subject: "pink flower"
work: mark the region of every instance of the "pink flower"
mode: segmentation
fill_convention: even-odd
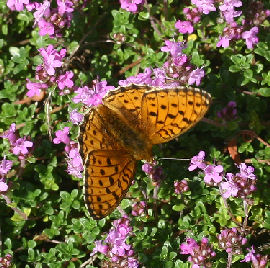
[[[13,12],[14,10],[18,11],[22,11],[24,9],[24,5],[25,5],[29,4],[29,0],[9,0],[7,1],[7,5]]]
[[[242,6],[242,2],[239,0],[224,0],[222,5],[219,6],[220,12],[221,10],[223,14],[227,23],[230,24],[234,22],[234,17],[236,17],[240,16],[242,12],[240,11],[235,11],[234,8]]]
[[[208,240],[209,239],[205,238],[202,239],[200,244],[198,244],[195,240],[191,238],[187,238],[186,243],[182,243],[180,246],[180,254],[186,254],[191,255],[188,257],[188,261],[192,263],[192,268],[197,267],[206,267],[205,265],[208,263],[210,258],[215,256],[216,254],[212,249],[211,245],[208,244]]]
[[[197,243],[194,239],[190,238],[187,238],[186,241],[186,243],[182,243],[180,246],[180,254],[190,254],[194,251],[193,250],[198,248],[199,247]]]
[[[61,67],[63,63],[61,61],[65,55],[66,51],[65,49],[61,49],[60,52],[59,52],[53,48],[53,45],[49,45],[46,49],[42,48],[38,50],[43,58],[44,64],[44,68],[48,74],[52,76],[53,75],[55,74],[55,68]]]
[[[242,163],[238,166],[240,170],[240,173],[237,173],[238,176],[248,179],[248,178],[252,180],[256,180],[256,177],[254,173],[254,168],[252,166],[248,166],[244,163]]]
[[[27,96],[31,98],[35,96],[40,96],[41,90],[43,89],[47,89],[48,87],[48,85],[44,83],[34,82],[32,82],[27,78],[26,88],[29,90],[26,94]]]
[[[73,124],[77,125],[82,122],[84,117],[83,114],[80,113],[76,110],[78,109],[75,109],[71,111],[69,115],[70,115],[70,120]]]
[[[65,126],[63,130],[58,130],[55,132],[56,138],[53,139],[53,143],[56,144],[58,144],[62,142],[67,145],[70,143],[70,138],[68,136],[70,128]]]
[[[227,181],[221,182],[220,187],[221,187],[222,195],[225,199],[230,198],[228,197],[233,197],[237,196],[239,189],[239,187],[235,184],[233,180],[234,176],[235,175],[231,173],[227,173],[226,176]]]
[[[96,242],[95,240],[95,247],[90,255],[91,256],[92,256],[98,252],[102,253],[102,254],[106,255],[109,249],[108,245],[107,245],[102,244],[102,241],[101,240],[97,240]]]
[[[138,11],[138,6],[142,5],[144,4],[144,0],[120,0],[121,8],[133,13],[137,13]]]
[[[134,251],[131,245],[127,244],[126,241],[130,235],[132,231],[132,227],[130,225],[130,220],[124,215],[121,219],[113,221],[113,226],[110,230],[104,242],[100,240],[96,241],[96,246],[91,254],[92,257],[96,252],[100,252],[110,259],[110,263],[112,267],[120,267],[135,268],[139,267],[139,263],[134,257]]]
[[[17,140],[16,141],[14,145],[13,152],[14,154],[19,155],[20,153],[24,155],[29,153],[27,152],[29,152],[27,148],[31,148],[33,146],[33,142],[29,141],[27,141],[25,137],[24,138],[20,138]]]
[[[196,5],[197,8],[203,12],[201,13],[208,14],[212,11],[216,11],[216,9],[214,5],[214,1],[212,0],[192,0],[191,3],[195,5]]]
[[[67,162],[68,165],[67,170],[68,174],[69,174],[76,177],[81,178],[82,178],[83,166],[83,162],[81,158],[80,154],[78,150],[78,145],[76,144],[77,146],[73,148],[69,151]]]
[[[237,254],[241,254],[241,246],[247,243],[247,239],[243,237],[242,237],[237,228],[233,227],[234,228],[226,229],[222,230],[220,234],[218,236],[219,243],[219,247],[226,250],[227,253]]]
[[[179,181],[175,181],[174,184],[175,193],[178,194],[180,194],[184,192],[188,191],[189,187],[188,188],[188,183],[187,181],[183,179],[184,180]]]
[[[40,36],[44,36],[48,34],[49,36],[53,36],[55,32],[54,27],[55,26],[51,23],[46,21],[47,20],[41,19],[38,21],[39,33]]]
[[[10,126],[9,130],[4,132],[1,136],[3,138],[7,138],[9,141],[11,145],[15,144],[15,143],[17,139],[17,135],[15,134],[16,130],[16,124],[14,123],[13,122]]]
[[[205,183],[212,185],[214,185],[221,182],[222,180],[222,176],[219,174],[223,172],[223,166],[219,165],[215,166],[216,165],[207,165],[207,166],[204,170],[205,174],[204,179]]]
[[[236,107],[237,105],[235,101],[230,101],[227,105],[227,106],[217,113],[218,117],[222,118],[225,121],[230,121],[236,118],[237,111]]]
[[[174,42],[169,40],[165,40],[165,45],[167,46],[161,47],[161,51],[166,52],[170,52],[171,56],[175,58],[176,57],[183,55],[182,50],[187,47],[186,46],[183,42]]]
[[[93,82],[95,83],[94,87],[92,90],[85,86],[82,88],[78,88],[75,92],[77,95],[72,99],[74,103],[78,103],[81,102],[86,105],[89,106],[97,106],[102,103],[102,100],[108,91],[112,90],[115,88],[112,86],[107,86],[107,81],[105,80],[100,82],[95,80]]]
[[[73,5],[74,5],[72,1],[68,0],[62,1],[64,0],[57,0],[58,10],[59,15],[63,16],[66,13],[72,13],[74,10]]]
[[[246,40],[246,44],[248,49],[252,49],[254,44],[257,44],[259,40],[257,36],[258,32],[258,27],[252,27],[250,31],[246,31],[242,33],[242,38]]]
[[[200,151],[198,154],[198,155],[192,157],[190,165],[188,169],[190,171],[192,171],[196,169],[196,168],[203,169],[206,167],[206,164],[204,163],[205,153],[204,151]]]
[[[26,140],[26,137],[22,138],[20,138],[16,140],[15,144],[13,144],[13,147],[12,152],[16,155],[20,155],[19,159],[20,158],[25,158],[23,157],[29,153],[28,147],[29,148],[31,148],[33,146],[33,142]]]
[[[151,163],[147,163],[147,162],[142,166],[142,170],[152,179],[154,185],[156,186],[160,184],[162,178],[163,172],[162,168],[155,163],[156,162]]]
[[[188,20],[193,21],[191,22],[195,23],[199,22],[201,17],[201,13],[199,12],[198,8],[185,8],[184,7],[183,12]]]
[[[266,267],[268,259],[268,256],[263,256],[259,254],[256,254],[256,252],[253,245],[252,246],[250,249],[248,249],[249,252],[241,262],[252,262],[252,267],[261,268],[262,268]]]
[[[43,3],[37,3],[36,1],[35,6],[36,11],[34,12],[35,24],[39,22],[43,17],[46,18],[48,18],[50,15],[50,2],[48,0],[44,0],[46,1],[43,1]]]
[[[152,83],[152,77],[151,79],[152,72],[151,68],[148,67],[147,69],[146,67],[143,73],[139,73],[135,76],[131,76],[129,77],[125,80],[120,80],[119,83],[120,86],[126,86],[132,84],[140,84],[151,85]]]
[[[201,68],[197,68],[197,69],[192,71],[190,75],[188,80],[188,84],[191,85],[195,83],[196,83],[196,86],[199,86],[201,82],[201,80],[204,76],[205,73],[203,69]]]
[[[189,21],[182,21],[178,20],[175,24],[175,28],[178,29],[179,32],[183,34],[189,33],[190,34],[192,33],[194,29],[193,28],[192,23]]]
[[[25,157],[29,152],[28,148],[30,148],[33,146],[33,142],[30,141],[25,138],[27,137],[22,138],[18,138],[17,134],[16,133],[16,125],[14,122],[12,125],[11,123],[10,129],[2,134],[1,137],[6,138],[9,140],[11,146],[10,147],[11,151],[16,155],[19,155],[19,159],[24,159]]]
[[[13,163],[14,162],[10,160],[6,160],[6,159],[5,155],[4,158],[1,162],[0,160],[0,176],[3,177],[5,176],[3,175],[6,175],[11,168]]]
[[[2,192],[6,192],[8,189],[8,185],[2,180],[0,180],[0,194]]]
[[[217,42],[216,47],[221,47],[225,48],[229,47],[229,42],[231,39],[227,37],[220,37],[218,43]]]
[[[60,90],[63,90],[65,87],[68,88],[72,88],[74,84],[72,80],[72,79],[74,75],[72,71],[68,71],[64,74],[59,76],[58,80],[56,81]],[[61,95],[63,95],[69,93],[69,90],[65,90],[67,91],[61,91],[60,94]]]
[[[235,175],[231,173],[227,173],[226,176],[226,181],[221,183],[220,186],[221,191],[224,198],[228,198],[232,196],[234,197],[238,197],[244,199],[254,191],[256,190],[256,177],[254,173],[254,169],[252,166],[248,166],[244,163],[239,164],[240,172],[236,173]]]
[[[135,203],[132,205],[132,215],[134,216],[138,216],[143,214],[145,210],[146,206],[146,203],[144,201],[140,201]]]

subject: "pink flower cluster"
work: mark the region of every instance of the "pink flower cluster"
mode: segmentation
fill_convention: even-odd
[[[113,222],[113,226],[109,232],[104,242],[100,240],[95,242],[96,245],[91,254],[92,256],[98,252],[99,252],[110,258],[110,263],[112,267],[122,267],[135,268],[139,267],[139,263],[134,256],[134,252],[131,245],[126,243],[127,238],[131,235],[132,230],[129,219],[126,217],[122,217],[122,218]]]
[[[46,0],[41,3],[35,2],[30,3],[29,0],[8,0],[7,5],[11,10],[22,11],[25,6],[28,11],[34,11],[35,24],[39,26],[39,35],[43,36],[48,34],[51,38],[61,37],[61,31],[65,28],[69,27],[72,17],[72,13],[74,10],[74,8],[78,1],[76,0],[56,0],[57,8],[50,8],[50,1]]]
[[[216,9],[214,5],[214,0],[191,0],[191,3],[197,7],[199,11],[200,12],[206,14],[208,14],[212,11],[216,11]]]
[[[143,171],[151,178],[153,183],[155,186],[159,186],[163,175],[163,171],[161,167],[157,165],[157,163],[156,162],[150,163],[147,162],[142,165],[142,171]]]
[[[226,48],[230,46],[230,41],[243,38],[246,42],[247,48],[252,49],[254,45],[258,43],[258,37],[257,37],[259,30],[258,26],[270,15],[270,10],[264,10],[263,4],[259,1],[250,3],[249,13],[247,15],[245,20],[242,20],[242,25],[238,25],[235,21],[235,18],[241,16],[242,11],[235,9],[242,6],[242,0],[226,0],[222,1],[216,1],[216,3],[220,2],[219,9],[221,16],[226,21],[226,27],[224,28],[222,36],[220,36],[216,46]],[[180,33],[184,34],[188,33],[189,34],[193,33],[194,29],[193,25],[199,22],[202,14],[208,14],[211,12],[216,11],[215,2],[214,0],[192,0],[191,3],[197,7],[190,8],[184,8],[183,12],[188,20],[184,21],[179,20],[175,23],[175,27]]]
[[[239,166],[240,170],[241,171],[235,174],[229,173],[226,174],[225,182],[224,180],[220,185],[222,193],[223,198],[235,197],[239,197],[243,199],[244,199],[248,196],[254,191],[256,190],[256,177],[253,172],[254,172],[254,168],[243,163],[242,162]]]
[[[70,140],[68,136],[70,128],[65,126],[63,130],[57,130],[55,133],[56,137],[53,139],[53,143],[56,144],[63,143],[67,146],[65,146],[65,151],[67,155],[67,165],[68,163],[67,171],[69,174],[75,176],[79,178],[82,178],[83,166],[82,160],[78,149],[78,144]]]
[[[246,43],[248,49],[252,49],[254,45],[258,43],[259,40],[257,36],[259,31],[258,27],[270,14],[270,10],[264,10],[262,2],[255,2],[251,3],[249,8],[246,10],[249,10],[249,14],[247,14],[246,19],[242,21],[240,26],[234,20],[235,17],[239,17],[242,13],[241,11],[237,11],[234,9],[242,6],[242,1],[238,0],[225,0],[222,5],[218,6],[227,24],[223,31],[223,35],[219,39],[218,44],[217,42],[217,47],[221,47],[226,48],[230,46],[230,41],[240,39],[244,39]]]
[[[132,83],[137,84],[144,84],[150,86],[154,86],[164,88],[171,87],[175,87],[188,84],[191,85],[195,83],[197,87],[201,82],[201,80],[204,76],[204,70],[199,68],[195,68],[190,64],[187,56],[182,51],[186,46],[181,42],[175,42],[168,40],[165,41],[165,46],[161,48],[161,51],[171,53],[168,59],[161,68],[156,68],[152,70],[151,68],[146,68],[143,73],[139,73],[138,75],[129,77],[125,80],[120,80],[119,83],[120,86],[124,86],[128,85]]]
[[[175,181],[174,184],[175,193],[178,194],[180,194],[189,190],[188,183],[187,181],[183,179],[184,180],[179,181]]]
[[[0,267],[3,268],[7,268],[11,267],[12,263],[12,255],[8,254],[7,253],[4,257],[0,257]]]
[[[16,124],[12,123],[9,129],[10,130],[5,131],[0,137],[8,139],[8,140],[10,144],[10,150],[13,154],[17,155],[20,160],[22,161],[26,158],[27,158],[33,146],[33,142],[32,142],[26,137],[20,138],[16,130]],[[7,160],[5,156],[4,155],[4,159],[0,161],[0,193],[7,192],[9,187],[9,186],[6,182],[5,176],[9,171],[11,168],[13,163],[11,160]]]
[[[243,38],[246,42],[247,48],[252,49],[254,44],[258,44],[258,39],[257,35],[258,33],[258,28],[257,26],[253,27],[248,31],[243,31],[243,27],[238,25],[234,22],[228,26],[224,28],[223,32],[223,36],[220,37],[218,42],[216,45],[217,47],[221,47],[225,48],[229,47],[230,41],[234,39],[239,39]]]
[[[70,111],[69,116],[70,116],[70,120],[72,123],[73,124],[77,125],[81,123],[82,122],[84,118],[83,114],[80,113],[76,110],[78,109],[73,109],[75,110]]]
[[[90,88],[86,86],[79,88],[76,89],[75,92],[77,95],[72,99],[74,103],[80,103],[80,102],[87,106],[97,106],[102,103],[102,99],[106,94],[109,91],[114,89],[113,85],[112,87],[107,85],[107,81],[105,80],[99,82],[98,80],[94,80],[93,83],[93,87],[91,90]]]
[[[6,181],[5,177],[7,173],[8,173],[12,166],[13,162],[10,160],[6,160],[6,158],[4,155],[4,159],[0,161],[0,193],[4,193],[8,191],[9,186]]]
[[[198,244],[195,240],[191,238],[187,238],[186,242],[181,244],[180,247],[180,254],[184,254],[191,255],[188,257],[188,261],[192,263],[192,268],[207,267],[211,267],[207,265],[211,264],[208,260],[216,255],[216,254],[213,250],[211,246],[212,245],[209,245],[207,237],[202,239],[200,244]]]
[[[253,246],[252,245],[251,249],[248,249],[249,252],[241,262],[250,262],[252,263],[252,267],[259,268],[265,268],[268,262],[268,257],[267,255],[263,256],[257,253],[256,255],[256,252]]]
[[[64,73],[60,73],[56,71],[56,68],[62,67],[63,63],[63,59],[66,54],[66,49],[62,49],[58,51],[54,49],[53,45],[49,45],[47,48],[43,48],[39,49],[40,54],[43,59],[43,63],[36,68],[36,73],[35,78],[36,82],[31,82],[28,78],[27,80],[26,87],[29,91],[25,94],[30,97],[39,96],[42,90],[46,89],[51,86],[57,84],[60,90],[60,95],[64,95],[70,93],[69,89],[73,87],[74,84],[72,80],[73,75],[73,71],[68,71]]]
[[[132,206],[132,215],[134,216],[138,216],[142,215],[145,211],[146,207],[146,202],[142,201],[138,201],[140,202],[133,203]]]
[[[227,105],[227,106],[222,109],[222,110],[217,113],[217,116],[220,118],[224,121],[230,121],[236,118],[237,112],[236,106],[237,106],[236,102],[234,101],[230,101]]]
[[[137,13],[139,10],[143,5],[145,1],[143,0],[120,0],[121,8],[133,13]]]
[[[247,239],[241,236],[237,228],[233,227],[234,228],[226,229],[222,230],[220,234],[218,236],[219,243],[219,247],[226,250],[227,253],[237,254],[241,254],[241,246],[246,244],[247,243]]]
[[[26,158],[30,153],[29,148],[32,148],[33,146],[33,142],[32,142],[26,137],[21,138],[19,137],[17,132],[16,131],[16,124],[14,123],[12,123],[8,131],[4,132],[1,136],[3,138],[7,138],[9,141],[10,145],[10,149],[13,154],[17,155],[20,160],[22,160]]]
[[[256,177],[254,173],[254,169],[252,166],[248,166],[244,163],[241,163],[238,167],[240,172],[235,173],[237,174],[230,173],[224,174],[223,165],[206,165],[204,160],[205,156],[205,151],[200,151],[198,155],[192,157],[190,166],[187,170],[192,171],[198,168],[204,172],[204,180],[206,184],[213,186],[219,186],[221,193],[224,198],[234,197],[238,197],[244,199],[248,197],[252,192],[256,190],[255,183],[256,185]]]

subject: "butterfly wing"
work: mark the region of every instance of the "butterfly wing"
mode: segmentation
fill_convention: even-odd
[[[177,88],[154,89],[145,93],[142,98],[142,124],[144,126],[150,140],[153,144],[157,144],[167,142],[175,138],[189,129],[197,123],[202,118],[209,108],[211,97],[207,92],[196,88],[188,87],[179,87]]]
[[[89,114],[85,116],[84,121],[80,128],[79,142],[80,146],[80,152],[83,159],[85,161],[89,154],[94,150],[118,150],[121,148],[119,144],[114,141],[112,136],[106,128],[103,123],[102,118],[101,106],[99,106],[90,110]]]
[[[101,150],[91,152],[87,161],[85,171],[85,201],[92,217],[96,219],[100,219],[111,213],[119,204],[124,197],[130,186],[134,177],[136,161],[128,154],[123,153],[123,151]]]
[[[111,213],[119,204],[124,197],[133,179],[135,171],[135,166],[136,162],[131,155],[126,152],[124,148],[121,147],[106,128],[106,124],[103,120],[103,107],[101,106],[91,109],[90,113],[85,117],[84,124],[81,126],[79,140],[81,157],[82,156],[85,168],[84,183],[84,192],[86,205],[91,215],[96,219],[100,219]]]
[[[130,86],[124,87],[120,87],[115,90],[109,91],[106,97],[104,98],[103,103],[109,108],[117,113],[125,123],[131,126],[136,128],[140,126],[141,118],[141,110],[142,96],[150,87],[131,84]]]

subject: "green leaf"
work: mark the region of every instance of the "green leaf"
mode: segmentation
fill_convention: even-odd
[[[257,46],[254,50],[255,53],[267,59],[267,61],[270,61],[270,52],[268,46],[268,44],[263,42],[259,42],[257,45]]]
[[[125,209],[131,207],[132,203],[129,199],[123,199],[120,204],[122,209]]]
[[[270,70],[267,74],[265,73],[262,74],[263,79],[261,83],[263,85],[268,84],[266,85],[270,86]]]
[[[174,205],[172,208],[173,210],[179,212],[184,210],[186,206],[187,205],[181,204],[177,204],[179,205]]]
[[[3,35],[7,35],[8,33],[8,28],[7,24],[5,24],[1,26],[2,31]]]
[[[150,16],[150,13],[145,11],[141,11],[143,12],[139,12],[139,14],[138,19],[144,21],[149,20]]]
[[[168,246],[166,245],[164,245],[161,250],[161,252],[160,256],[162,259],[166,259],[166,258],[168,254]]]
[[[193,51],[192,56],[192,63],[195,65],[199,67],[203,65],[204,64],[204,60],[203,60],[201,55],[196,51]]]
[[[29,240],[28,243],[28,248],[35,248],[36,244],[37,243],[33,240]]]
[[[270,88],[260,88],[258,91],[259,94],[265,97],[270,97]]]

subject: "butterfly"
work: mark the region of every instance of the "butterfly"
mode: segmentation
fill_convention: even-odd
[[[135,174],[136,162],[143,159],[150,161],[152,160],[152,149],[153,145],[167,142],[177,137],[185,132],[197,123],[205,114],[209,107],[211,99],[211,94],[197,88],[190,87],[160,88],[152,86],[143,86],[131,84],[108,92],[103,99],[103,103],[90,109],[89,113],[85,116],[84,121],[80,128],[79,143],[85,169],[84,186],[84,191],[85,201],[91,216],[95,219],[101,219],[111,213],[119,204],[127,192],[133,180]]]

